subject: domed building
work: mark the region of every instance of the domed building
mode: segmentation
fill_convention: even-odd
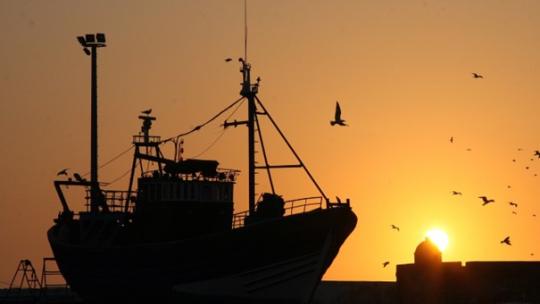
[[[460,262],[442,262],[442,253],[431,240],[426,239],[417,246],[414,255],[414,263],[397,265],[396,270],[398,302],[403,304],[408,303],[450,303],[454,304],[477,303],[540,303],[540,261],[518,261],[468,262],[464,265]]]
[[[414,255],[414,263],[418,265],[429,266],[429,265],[434,266],[442,263],[442,253],[433,241],[427,238],[419,244],[416,248]]]

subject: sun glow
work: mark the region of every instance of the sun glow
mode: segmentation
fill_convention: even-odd
[[[447,247],[449,242],[448,236],[443,230],[436,228],[432,228],[426,232],[426,237],[430,239],[439,249],[442,253]]]

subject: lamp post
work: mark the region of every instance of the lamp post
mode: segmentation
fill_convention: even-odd
[[[78,36],[77,39],[83,48],[84,54],[91,56],[91,189],[90,193],[91,197],[90,202],[90,207],[92,212],[98,211],[99,204],[98,199],[99,195],[98,170],[97,131],[97,49],[106,46],[105,33],[98,33],[96,34],[87,34],[84,36]]]

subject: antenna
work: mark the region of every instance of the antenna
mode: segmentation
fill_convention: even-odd
[[[244,59],[246,63],[247,61],[247,45],[248,35],[247,16],[247,0],[244,0],[244,23],[245,27],[244,44],[244,52],[245,50]]]

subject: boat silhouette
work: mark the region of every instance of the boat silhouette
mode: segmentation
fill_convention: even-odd
[[[134,152],[128,189],[121,191],[102,189],[98,177],[97,152],[97,48],[105,46],[105,35],[79,37],[79,41],[92,59],[91,168],[91,180],[56,180],[54,183],[62,208],[52,227],[48,231],[48,239],[60,270],[73,291],[89,303],[164,302],[171,299],[194,299],[252,303],[309,303],[322,277],[338,253],[341,246],[356,226],[357,219],[351,208],[349,200],[334,203],[329,200],[257,96],[260,82],[251,83],[251,66],[244,58],[240,59],[242,78],[241,96],[234,104],[247,100],[247,120],[224,122],[223,127],[246,125],[248,130],[248,191],[249,209],[243,212],[234,213],[234,188],[239,171],[220,168],[217,160],[183,159],[177,153],[171,158],[165,157],[161,147],[165,142],[174,141],[179,149],[180,138],[188,133],[167,139],[151,134],[151,127],[157,118],[146,112],[138,117],[142,122],[141,132],[133,137]],[[320,196],[286,200],[275,192],[271,171],[286,168],[303,169],[319,191]],[[298,160],[297,164],[273,165],[268,163],[259,126],[259,116],[267,117]],[[77,211],[71,209],[64,194],[66,186],[78,186],[86,188],[86,209]],[[266,171],[271,190],[256,197],[255,175],[257,170]],[[264,165],[257,165],[255,158],[257,136],[264,156]],[[144,171],[144,163],[154,163],[156,170]],[[198,130],[204,125],[200,125],[191,131]]]

